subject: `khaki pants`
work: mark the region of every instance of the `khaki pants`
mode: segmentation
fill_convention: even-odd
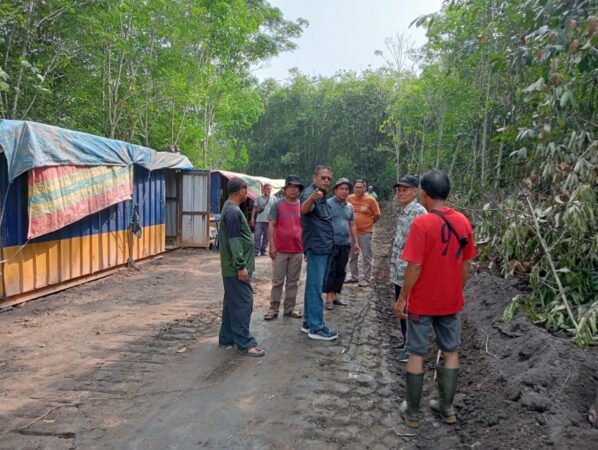
[[[371,276],[373,265],[372,238],[372,233],[363,233],[358,235],[358,239],[361,250],[359,254],[355,254],[353,243],[351,248],[349,264],[352,279],[356,280],[361,279],[369,282]],[[358,263],[360,255],[363,261],[363,277],[359,278],[359,267]]]
[[[284,305],[284,313],[289,314],[294,310],[296,303],[296,298],[300,276],[303,257],[303,253],[279,253],[273,261],[272,270],[272,284],[271,293],[270,310],[277,312],[279,311],[282,295],[283,287],[286,278]]]

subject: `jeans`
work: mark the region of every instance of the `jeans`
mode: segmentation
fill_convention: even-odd
[[[307,251],[307,272],[304,297],[304,313],[305,323],[311,332],[318,332],[326,326],[323,319],[323,312],[324,308],[322,296],[323,287],[328,274],[331,256],[330,254],[315,254],[311,251]]]
[[[254,232],[254,237],[255,251],[256,255],[263,254],[267,254],[268,240],[268,230],[269,222],[256,222]]]

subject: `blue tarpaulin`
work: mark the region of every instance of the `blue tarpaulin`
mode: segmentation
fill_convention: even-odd
[[[146,147],[53,126],[28,121],[6,120],[0,120],[0,146],[4,151],[7,159],[9,181],[13,180],[23,173],[33,168],[52,166],[70,165],[93,166],[108,165],[127,166],[134,164],[141,166],[151,171],[159,169],[192,169],[193,167],[188,158],[182,155],[165,152],[158,152]]]

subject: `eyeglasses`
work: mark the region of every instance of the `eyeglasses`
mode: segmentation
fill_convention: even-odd
[[[320,179],[323,181],[332,181],[332,177],[326,176],[320,176]]]

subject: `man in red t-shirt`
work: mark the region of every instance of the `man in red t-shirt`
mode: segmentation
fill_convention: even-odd
[[[304,187],[297,176],[291,175],[285,179],[284,197],[280,199],[271,207],[268,218],[269,222],[268,234],[269,238],[269,255],[273,262],[272,271],[272,282],[270,306],[265,315],[265,320],[272,320],[278,316],[284,284],[286,279],[284,306],[284,315],[295,318],[302,318],[302,313],[294,309],[296,304],[296,300],[303,256],[301,216],[299,196]]]
[[[444,366],[437,368],[439,399],[430,402],[433,411],[441,416],[444,423],[456,423],[456,418],[452,403],[456,390],[459,367],[458,353],[461,327],[459,313],[463,308],[463,287],[469,275],[472,260],[476,255],[470,222],[464,215],[447,206],[445,202],[450,192],[450,180],[444,172],[432,170],[421,177],[421,204],[430,212],[414,219],[401,259],[409,262],[404,277],[404,284],[394,308],[395,315],[399,316],[406,304],[408,313],[406,350],[410,353],[407,365],[406,382],[406,400],[401,404],[400,413],[409,427],[419,427],[419,410],[423,381],[423,357],[427,354],[429,327],[434,327],[437,343],[444,356]]]

